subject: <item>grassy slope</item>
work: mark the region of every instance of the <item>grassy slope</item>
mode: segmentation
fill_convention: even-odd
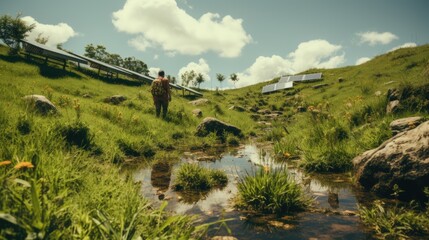
[[[56,217],[60,220],[46,224],[57,229],[62,217],[72,222],[71,226],[63,226],[63,230],[82,235],[99,236],[99,232],[90,219],[94,217],[102,218],[95,212],[102,209],[115,220],[116,229],[120,229],[121,224],[128,223],[136,207],[144,205],[137,196],[139,191],[127,181],[120,177],[116,166],[109,163],[130,158],[133,152],[143,156],[149,156],[156,152],[154,158],[176,157],[186,150],[199,148],[217,143],[215,137],[197,138],[193,134],[200,120],[192,116],[191,112],[195,107],[188,104],[188,99],[180,96],[181,92],[174,92],[168,122],[154,118],[154,111],[147,84],[139,87],[105,83],[74,70],[65,73],[59,69],[43,66],[21,59],[12,59],[6,55],[7,49],[0,46],[0,121],[2,134],[0,152],[0,160],[12,160],[13,164],[22,161],[31,161],[37,165],[34,172],[18,172],[11,169],[5,170],[1,180],[5,183],[10,176],[36,182],[35,188],[41,191],[43,182],[47,181],[51,190],[45,193],[55,212],[67,205],[67,214]],[[402,49],[376,58],[359,66],[325,70],[311,70],[307,72],[322,72],[328,87],[316,90],[310,87],[319,83],[298,84],[293,91],[298,90],[295,94],[288,94],[292,90],[266,95],[259,94],[264,83],[240,89],[224,91],[220,94],[204,91],[205,96],[212,103],[200,107],[205,116],[213,116],[242,128],[246,136],[255,133],[264,139],[274,141],[277,153],[300,155],[307,161],[318,160],[317,154],[335,151],[356,154],[374,146],[387,137],[386,124],[393,118],[414,114],[413,110],[395,115],[382,115],[364,125],[351,126],[347,117],[361,110],[363,105],[380,102],[385,95],[378,97],[373,93],[380,90],[384,95],[388,88],[410,85],[417,86],[428,83],[428,77],[423,74],[428,69],[429,45],[415,48]],[[78,120],[89,128],[95,148],[85,151],[74,148],[68,149],[58,136],[58,129],[72,125]],[[263,109],[281,110],[285,114],[268,130],[250,119],[251,112],[241,113],[227,109],[233,105],[240,105],[247,108],[256,105]],[[29,94],[41,94],[46,96],[60,108],[61,115],[43,117],[28,110],[21,98]],[[339,143],[328,150],[325,143],[313,138],[317,133],[319,137],[330,137],[330,128],[337,129],[343,126],[348,135],[345,143]],[[313,106],[327,114],[330,121],[323,121],[309,113],[295,113],[298,106]],[[129,99],[116,107],[102,102],[104,98],[116,94],[125,95]],[[8,208],[13,202],[13,198],[2,198],[2,211],[19,214],[16,208]],[[142,232],[156,229],[145,222],[138,222],[135,227]],[[24,196],[30,194],[24,187],[16,188],[16,184],[10,186]],[[18,129],[23,125],[32,130],[26,135],[21,134]],[[61,194],[68,196],[60,203],[56,200]],[[89,94],[93,98],[84,98],[83,94]],[[346,80],[341,83],[337,82],[340,77]],[[4,195],[8,187],[0,189]],[[289,134],[285,133],[283,126],[288,128]],[[79,226],[88,232],[79,232]],[[190,221],[186,220],[176,225],[185,224]],[[176,151],[163,151],[172,148]],[[375,134],[379,139],[372,139]],[[419,113],[427,116],[427,112]]]

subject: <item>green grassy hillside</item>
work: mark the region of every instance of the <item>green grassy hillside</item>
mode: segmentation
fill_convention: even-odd
[[[163,236],[175,239],[201,236],[205,227],[194,227],[194,218],[186,216],[170,216],[161,209],[155,209],[139,196],[139,188],[118,171],[124,162],[146,162],[169,159],[176,159],[185,151],[209,148],[216,145],[234,145],[251,137],[261,141],[272,141],[279,160],[297,159],[307,171],[329,172],[350,170],[352,158],[363,151],[375,147],[390,136],[388,125],[391,120],[404,116],[417,115],[428,116],[429,56],[429,44],[421,47],[402,49],[377,57],[363,65],[333,69],[313,69],[306,72],[322,72],[324,77],[322,82],[299,84],[291,90],[265,95],[260,94],[263,83],[244,88],[217,92],[202,91],[210,103],[203,106],[191,106],[189,97],[183,97],[180,92],[174,92],[168,118],[164,120],[156,118],[148,86],[126,79],[115,81],[105,78],[97,79],[92,71],[84,73],[72,66],[65,71],[51,64],[47,66],[24,57],[9,57],[5,47],[0,47],[0,181],[2,185],[0,189],[0,213],[1,237],[21,239],[28,235],[52,239],[97,239],[107,236],[130,238],[138,233],[143,239]],[[245,136],[241,139],[229,135],[219,138],[214,135],[202,138],[194,136],[195,130],[201,119],[193,116],[191,112],[196,108],[201,108],[204,117],[212,116],[241,128]],[[59,114],[44,116],[35,112],[21,98],[31,94],[44,95],[59,108]],[[385,114],[386,93],[389,88],[399,88],[405,100],[400,111],[393,114]],[[127,100],[118,105],[105,103],[104,98],[118,94],[126,96]],[[269,119],[249,108],[271,111],[279,115]],[[240,112],[229,108],[240,105],[246,111]],[[321,83],[329,85],[316,89],[311,87]]]

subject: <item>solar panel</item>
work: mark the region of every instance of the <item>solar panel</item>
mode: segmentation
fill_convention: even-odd
[[[285,82],[289,82],[291,77],[292,76],[283,76],[283,78],[282,76],[278,82],[280,83]]]
[[[293,82],[306,81],[318,80],[322,78],[322,73],[316,73],[312,74],[299,75],[287,76],[283,76],[279,81],[279,83],[289,82]]]
[[[112,72],[121,74],[130,76],[130,72],[124,70],[119,67],[108,64],[101,61],[84,56],[83,56],[73,53],[70,52],[70,54],[84,59],[88,61],[90,66],[94,68],[102,70],[108,72]]]
[[[64,60],[64,61],[68,60],[80,63],[85,64],[88,62],[81,58],[68,53],[60,49],[55,48],[44,45],[33,41],[27,40],[21,40],[21,41],[26,52],[32,53],[43,56],[48,57],[55,59]]]
[[[130,76],[136,78],[141,79],[149,83],[153,83],[151,82],[155,79],[153,77],[142,74],[139,73],[122,67],[118,66],[115,66],[118,68],[124,71],[129,73]]]
[[[264,93],[268,93],[277,91],[292,88],[293,86],[293,82],[286,82],[282,83],[278,83],[267,85],[263,87],[262,91],[263,95]]]

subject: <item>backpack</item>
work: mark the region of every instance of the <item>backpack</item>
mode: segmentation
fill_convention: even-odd
[[[164,87],[161,79],[157,79],[153,81],[151,87],[151,92],[153,96],[162,96],[166,94],[166,91]]]

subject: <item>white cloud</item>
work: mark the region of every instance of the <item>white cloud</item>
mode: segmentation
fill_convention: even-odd
[[[202,58],[200,58],[198,62],[199,63],[191,62],[187,65],[188,66],[183,67],[179,70],[177,79],[178,79],[180,83],[182,81],[181,76],[184,72],[194,70],[195,73],[196,71],[196,74],[200,73],[204,76],[205,82],[207,82],[211,80],[210,75],[209,77],[210,69],[210,68],[206,61]]]
[[[372,59],[367,57],[361,57],[363,58],[359,58],[356,62],[355,65],[359,65],[369,61],[370,60]]]
[[[157,77],[158,76],[158,72],[162,69],[155,67],[151,67],[147,70],[149,70],[149,75],[153,77]]]
[[[148,47],[161,46],[166,52],[175,52],[187,55],[198,55],[209,51],[213,51],[223,57],[235,57],[239,56],[243,47],[251,42],[251,36],[247,34],[242,25],[242,19],[235,19],[228,15],[221,18],[219,14],[209,12],[204,14],[198,19],[194,18],[178,7],[175,0],[127,0],[123,8],[113,13],[113,25],[120,31],[139,36],[131,40],[130,44],[135,47],[141,42],[144,47],[136,48],[143,51]]]
[[[27,39],[34,40],[41,34],[40,36],[48,39],[47,46],[55,47],[59,44],[62,44],[66,42],[71,38],[78,35],[68,24],[64,23],[60,23],[56,25],[43,24],[38,22],[31,16],[21,17],[22,20],[28,24],[35,24],[35,28],[29,33]]]
[[[128,44],[132,46],[138,50],[143,51],[143,52],[148,48],[152,46],[152,45],[148,40],[144,38],[145,37],[141,35],[139,36],[134,38],[128,41]]]
[[[372,31],[374,32],[357,33],[357,34],[361,39],[360,38],[360,43],[367,43],[371,46],[373,46],[379,44],[385,45],[388,44],[394,40],[398,39],[398,37],[392,33],[388,32],[381,33]]]
[[[280,56],[274,55],[270,57],[266,57],[262,56],[258,57],[252,65],[242,73],[238,73],[239,80],[237,83],[237,87],[241,87],[251,85],[260,82],[266,81],[285,74],[295,74],[311,68],[335,68],[345,62],[345,53],[339,53],[343,46],[338,45],[334,45],[325,40],[318,39],[301,43],[294,52],[290,53],[286,58]]]
[[[405,48],[416,47],[417,45],[416,43],[412,42],[407,42],[409,43],[405,43],[399,46],[395,47],[388,51],[389,52],[391,52],[401,48]]]
[[[157,54],[155,54],[153,58],[154,60],[158,60],[159,59],[159,55]]]
[[[286,74],[291,74],[295,72],[295,71],[291,69],[292,63],[290,60],[281,57],[276,55],[269,57],[259,56],[251,66],[242,73],[237,74],[239,79],[236,83],[237,87],[241,87],[251,85],[260,82],[270,80],[276,76],[280,76]],[[233,82],[229,78],[227,75],[229,82]]]

